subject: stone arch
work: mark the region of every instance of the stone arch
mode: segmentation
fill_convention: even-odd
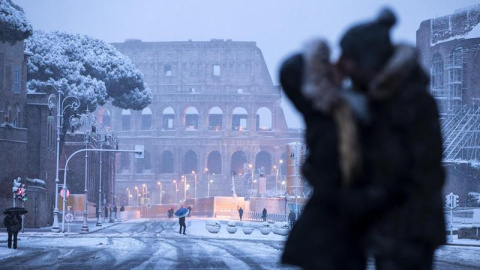
[[[271,154],[266,151],[260,151],[255,157],[255,173],[260,175],[260,171],[263,171],[264,175],[269,175],[271,174],[272,162],[272,158]]]
[[[266,107],[262,107],[257,110],[256,115],[256,130],[263,131],[271,131],[272,129],[272,113],[270,109]]]
[[[151,129],[152,123],[152,110],[148,107],[147,107],[143,109],[141,113],[141,129],[143,130],[147,130]]]
[[[173,173],[174,171],[174,157],[172,152],[168,150],[166,150],[162,153],[161,166],[160,172],[163,173]]]
[[[217,131],[223,129],[222,125],[223,117],[223,112],[221,108],[219,107],[213,107],[209,110],[208,117],[208,129]]]
[[[174,122],[175,112],[173,108],[172,107],[168,107],[164,109],[162,113],[162,121],[163,119],[162,128],[164,130],[173,130],[174,128]]]
[[[199,113],[197,108],[193,106],[186,107],[183,119],[183,123],[186,130],[198,130],[199,117]]]
[[[122,130],[126,131],[131,129],[131,111],[128,109],[123,109],[122,112]]]
[[[222,161],[221,154],[218,152],[220,151],[213,151],[209,153],[207,159],[207,163],[208,173],[222,174]]]
[[[198,171],[197,168],[198,160],[197,155],[194,151],[190,150],[189,151],[188,150],[184,156],[184,157],[182,165],[182,173],[187,174],[193,173],[191,172],[193,171]]]
[[[236,131],[240,131],[244,130],[248,128],[247,121],[248,123],[248,113],[246,109],[242,107],[235,107],[232,113],[232,130]]]
[[[244,166],[247,162],[247,157],[244,151],[237,151],[233,153],[231,159],[231,172],[236,175],[243,175],[244,173]]]

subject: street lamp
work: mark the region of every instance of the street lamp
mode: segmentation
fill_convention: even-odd
[[[58,205],[58,199],[59,177],[59,168],[60,146],[60,133],[63,126],[63,115],[66,109],[69,108],[76,110],[80,107],[80,102],[78,98],[73,96],[67,96],[62,100],[61,95],[62,97],[63,92],[58,90],[55,86],[49,84],[58,94],[58,98],[53,94],[50,95],[48,99],[48,107],[50,110],[56,107],[57,109],[57,128],[56,151],[56,163],[55,194],[55,198],[54,219],[52,227],[52,232],[60,232],[60,229],[58,221],[58,216],[59,212]],[[58,103],[55,106],[55,100]],[[66,190],[64,194],[66,196]]]
[[[84,127],[85,149],[88,149],[90,133],[88,131],[88,127],[94,128],[94,125],[96,120],[94,115],[90,113],[89,114],[88,106],[86,112],[86,113],[81,115],[80,120],[81,125],[85,126]],[[85,169],[84,186],[85,184],[84,191],[84,215],[82,228],[81,233],[88,233],[89,231],[87,223],[87,191],[88,169],[88,151],[85,151]]]
[[[131,197],[129,188],[126,188],[127,201],[127,205],[130,205],[130,197]]]
[[[103,151],[100,151],[99,156],[99,182],[97,212],[98,213],[97,218],[97,222],[96,226],[102,226],[101,219],[101,206],[102,184],[102,161],[103,163],[102,156]],[[100,146],[100,149],[103,149],[104,142],[107,146],[108,144],[107,137],[106,132],[107,134],[107,129],[101,123],[100,126],[98,134],[92,134],[93,137],[96,137],[97,144],[100,144],[96,147]]]
[[[192,173],[194,176],[194,187],[195,189],[194,194],[194,198],[197,198],[197,176],[195,171],[193,169]]]
[[[162,204],[162,184],[159,180],[157,183],[157,184],[159,187],[159,204]]]
[[[250,167],[251,173],[251,184],[252,182],[251,186],[253,186],[250,188],[254,189],[254,182],[253,184],[254,178],[254,169],[252,164],[250,164],[252,163],[248,164],[249,169]]]
[[[177,182],[174,178],[173,182],[175,185],[175,202],[178,202],[178,189]]]
[[[208,192],[207,190],[208,194],[207,197],[210,197],[210,184],[214,182],[213,181],[212,179],[208,181]]]
[[[138,198],[139,194],[138,187],[136,186],[134,187],[135,191],[135,198],[136,196],[135,206],[138,206]]]
[[[184,184],[183,183],[184,187],[184,202],[186,202],[186,192],[187,188],[186,190],[187,183],[186,178],[183,174],[181,177],[181,180]]]

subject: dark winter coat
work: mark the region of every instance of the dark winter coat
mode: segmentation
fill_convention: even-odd
[[[375,222],[371,234],[373,241],[373,246],[379,252],[395,252],[395,248],[403,245],[404,241],[421,244],[434,249],[445,242],[445,228],[443,207],[442,190],[444,182],[444,172],[441,164],[443,151],[441,133],[436,103],[428,91],[428,77],[418,63],[416,51],[413,47],[403,46],[398,46],[393,55],[384,68],[373,81],[368,93],[372,124],[368,157],[371,168],[371,178],[374,183],[379,183],[402,194],[403,202],[389,210],[385,215]]]
[[[17,233],[21,230],[22,226],[22,220],[20,216],[18,215],[13,215],[7,214],[4,219],[4,225],[7,229],[7,232],[12,233]]]
[[[282,257],[282,262],[295,265],[309,269],[355,269],[363,265],[364,259],[357,235],[353,235],[350,224],[339,209],[336,203],[340,195],[339,191],[343,185],[347,184],[344,178],[353,177],[352,171],[353,165],[351,158],[356,156],[348,153],[343,153],[345,157],[341,159],[342,149],[348,149],[353,147],[356,133],[351,133],[351,127],[345,128],[342,123],[355,123],[347,113],[337,114],[346,119],[336,118],[332,112],[338,108],[334,103],[338,102],[338,93],[331,91],[327,93],[323,92],[316,101],[315,94],[307,96],[304,89],[307,78],[309,63],[311,59],[307,53],[293,55],[283,63],[280,72],[280,80],[284,91],[297,109],[304,117],[306,128],[305,140],[308,150],[308,154],[302,168],[303,175],[313,188],[314,192],[290,233]],[[349,147],[342,147],[340,138],[344,138],[343,142],[349,145]],[[346,253],[349,259],[345,260]],[[356,176],[358,182],[360,176]],[[353,161],[359,162],[357,158]]]

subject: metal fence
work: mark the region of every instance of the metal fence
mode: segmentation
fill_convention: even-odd
[[[221,218],[235,220],[240,220],[239,216],[238,211],[234,210],[219,210],[221,211],[216,211],[214,217],[217,218]],[[242,218],[242,220],[247,221],[263,221],[262,216],[262,212],[246,211],[244,211]],[[269,222],[285,222],[287,221],[287,217],[285,214],[271,213],[272,214],[267,213],[266,221]]]

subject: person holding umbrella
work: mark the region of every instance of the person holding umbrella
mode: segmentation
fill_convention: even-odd
[[[178,209],[175,213],[175,217],[176,215],[179,219],[179,226],[180,224],[179,234],[182,234],[182,227],[183,229],[183,234],[186,235],[185,231],[186,229],[185,217],[188,216],[189,212],[190,211],[186,208],[182,207]]]
[[[12,248],[12,239],[13,241],[13,248],[17,250],[17,240],[18,232],[21,230],[22,226],[22,219],[20,215],[25,213],[27,212],[24,208],[20,207],[15,207],[7,209],[4,212],[6,215],[4,219],[4,225],[7,229],[8,235],[8,248]]]

